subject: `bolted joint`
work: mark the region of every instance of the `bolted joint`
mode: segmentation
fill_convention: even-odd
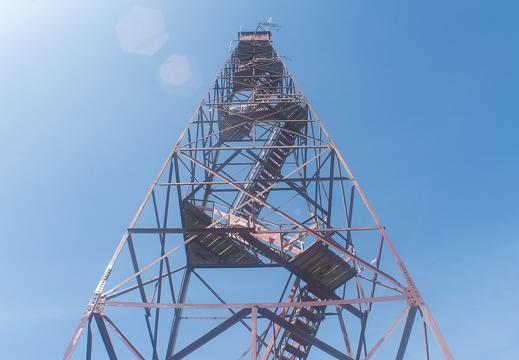
[[[413,286],[409,287],[407,287],[404,289],[406,300],[409,306],[420,306],[424,305],[424,303],[423,299],[417,289]]]
[[[102,313],[104,309],[106,301],[106,295],[102,294],[96,294],[96,301],[94,305],[93,303],[93,307],[92,311],[95,313]]]

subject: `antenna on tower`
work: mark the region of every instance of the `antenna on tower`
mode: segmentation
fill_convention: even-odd
[[[260,29],[264,31],[267,31],[274,30],[278,31],[281,26],[272,22],[272,17],[271,17],[265,22],[259,22],[256,30]]]

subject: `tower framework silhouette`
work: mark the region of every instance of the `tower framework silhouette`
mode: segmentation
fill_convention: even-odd
[[[337,148],[272,45],[270,31],[239,32],[234,49],[169,155],[118,246],[103,275],[64,355],[64,359],[83,357],[87,359],[175,359],[190,358],[288,360],[319,359],[387,359],[453,357],[437,326],[384,228]]]

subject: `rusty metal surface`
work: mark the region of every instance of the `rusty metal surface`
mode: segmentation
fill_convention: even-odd
[[[286,359],[297,360],[322,358],[323,354],[340,359],[397,358],[427,356],[433,351],[447,359],[453,357],[423,299],[389,237],[348,166],[272,44],[270,32],[240,32],[235,48],[164,163],[110,261],[65,352],[64,358],[133,358],[159,359],[210,358],[218,348],[219,358]],[[432,332],[436,341],[427,337]]]

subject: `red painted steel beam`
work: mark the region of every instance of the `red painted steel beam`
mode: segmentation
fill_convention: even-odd
[[[370,359],[373,354],[375,354],[375,353],[382,344],[389,336],[397,326],[402,320],[409,310],[409,308],[405,308],[404,310],[385,333],[373,347],[363,360],[367,360]]]
[[[138,234],[169,234],[167,233],[176,234],[195,234],[218,233],[252,233],[256,232],[256,228],[242,227],[224,227],[220,228],[212,227],[205,228],[129,228],[127,232]],[[278,233],[281,231],[277,231]]]
[[[116,360],[118,359],[116,354],[105,324],[104,321],[103,316],[97,313],[94,313],[94,318],[97,324],[105,347],[110,360]]]
[[[176,360],[181,359],[188,355],[208,342],[220,334],[228,329],[251,313],[251,309],[246,308],[239,311],[234,315],[211,330],[207,333],[184,348],[175,354],[167,358],[166,360]]]
[[[349,360],[353,360],[352,358],[327,344],[311,335],[303,331],[288,321],[280,317],[273,312],[267,309],[262,308],[258,308],[258,313],[291,332],[295,334],[299,337],[308,342],[327,353],[331,355],[336,359]]]
[[[113,322],[112,320],[105,315],[104,314],[104,319],[116,334],[121,340],[130,350],[135,356],[137,359],[141,360],[145,360],[145,357],[141,354],[139,352],[120,330]]]
[[[152,303],[130,302],[123,302],[107,301],[103,306],[130,307],[161,308],[171,308],[208,309],[230,309],[247,308],[252,309],[253,307],[264,308],[279,308],[302,307],[314,307],[334,305],[340,306],[350,304],[384,302],[405,300],[406,299],[404,295],[400,295],[396,296],[388,296],[372,298],[361,298],[313,301],[291,302],[267,303],[244,303],[222,304],[204,304],[182,303]]]
[[[404,357],[408,342],[414,322],[414,321],[418,307],[414,306],[410,308],[410,309],[407,317],[398,351],[396,356],[396,360],[402,360]]]

